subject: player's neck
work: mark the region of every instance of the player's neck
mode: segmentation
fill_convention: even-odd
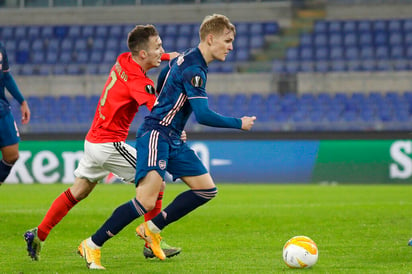
[[[144,64],[144,62],[143,62],[138,58],[134,56],[132,56],[132,60],[138,64],[142,69],[144,74],[145,73],[151,68],[147,68]]]
[[[208,64],[214,60],[214,59],[210,53],[209,52],[207,48],[207,45],[203,44],[204,43],[199,43],[198,47],[206,63],[207,64]]]

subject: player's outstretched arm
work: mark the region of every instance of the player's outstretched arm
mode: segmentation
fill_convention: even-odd
[[[256,121],[256,116],[250,116],[252,117],[246,116],[245,116],[241,118],[242,122],[242,128],[240,129],[244,130],[248,130],[247,131],[251,129],[254,124],[255,119]]]

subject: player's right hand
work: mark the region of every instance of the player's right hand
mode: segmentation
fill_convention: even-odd
[[[246,116],[245,116],[241,118],[242,122],[242,128],[240,129],[245,130],[249,130],[251,129],[253,125],[255,120],[256,120],[256,116],[250,116],[252,117]]]

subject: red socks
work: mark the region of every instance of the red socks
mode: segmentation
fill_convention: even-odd
[[[164,192],[159,192],[159,193],[155,206],[151,211],[147,212],[144,216],[145,221],[149,221],[150,220],[161,212],[162,206],[162,201]],[[145,246],[148,247],[147,243],[146,242]]]
[[[38,227],[38,236],[40,240],[44,241],[54,226],[56,226],[70,210],[71,208],[75,206],[78,202],[73,196],[69,188],[67,190],[58,196],[54,201],[50,207],[44,218]]]

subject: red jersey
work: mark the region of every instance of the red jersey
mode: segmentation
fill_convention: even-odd
[[[154,84],[152,80],[147,77],[141,66],[134,61],[130,52],[126,52],[118,56],[117,61],[111,70],[110,75],[105,85],[97,107],[92,125],[86,137],[86,140],[93,143],[100,143],[126,141],[130,126],[140,106],[145,105],[151,110],[156,99]]]

